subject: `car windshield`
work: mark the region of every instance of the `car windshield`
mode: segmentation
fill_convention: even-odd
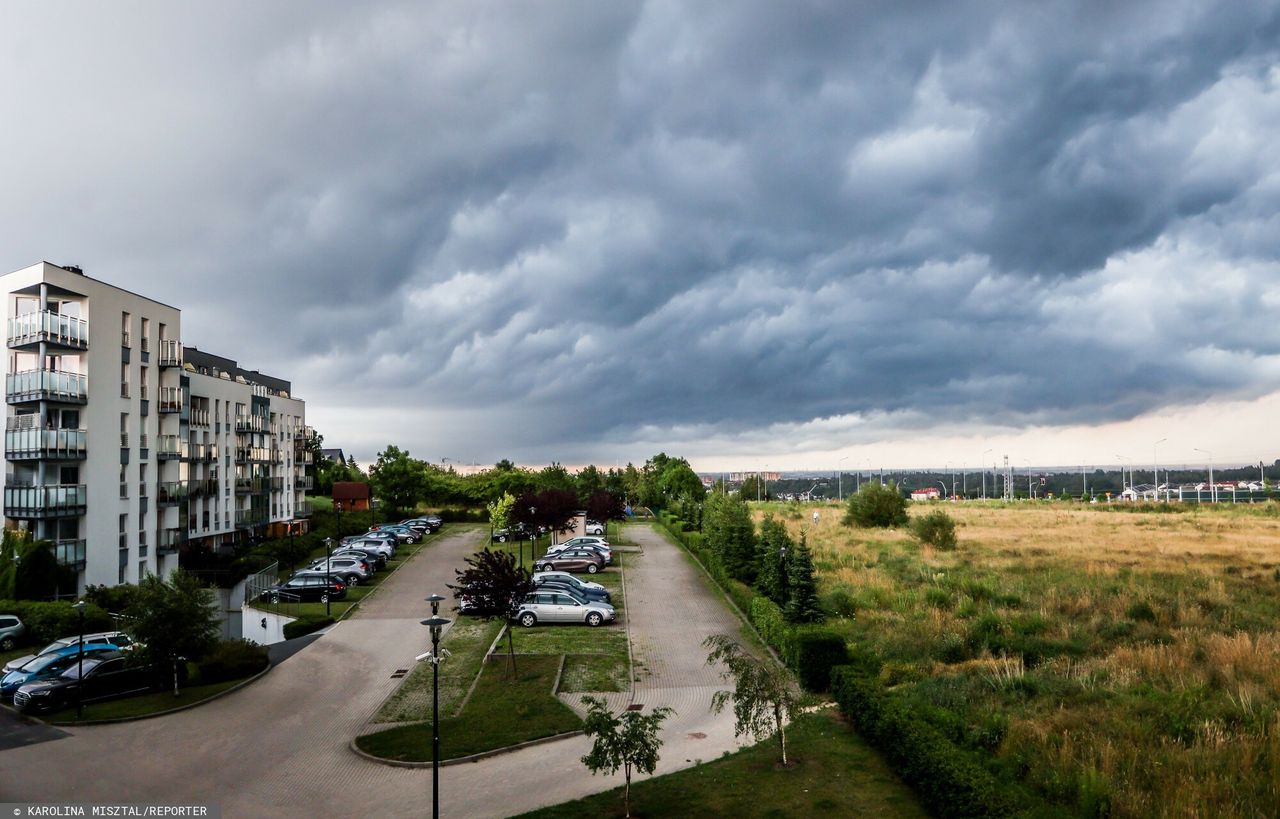
[[[68,679],[80,679],[81,663],[78,661],[73,663],[65,670],[61,674],[62,677]],[[83,670],[85,675],[90,674],[95,667],[103,661],[101,659],[85,657],[83,661]]]
[[[75,639],[69,640],[57,640],[41,649],[37,654],[44,654],[76,643]]]

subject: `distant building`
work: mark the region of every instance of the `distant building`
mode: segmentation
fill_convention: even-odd
[[[336,510],[344,512],[360,511],[370,509],[371,489],[369,484],[362,482],[339,482],[333,484],[332,495],[333,503]]]
[[[941,491],[935,487],[925,487],[912,491],[910,496],[912,501],[927,501],[940,499],[941,495]]]
[[[335,449],[321,449],[320,453],[322,457],[339,464],[346,464],[346,459],[343,451],[340,447]]]

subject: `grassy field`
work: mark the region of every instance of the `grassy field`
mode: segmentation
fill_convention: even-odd
[[[578,729],[582,723],[576,714],[551,694],[560,657],[519,657],[517,674],[512,677],[504,660],[494,660],[485,664],[476,690],[459,716],[440,719],[441,758],[450,759]],[[430,761],[432,751],[432,728],[429,720],[358,737],[357,744],[363,751],[385,758],[406,761]]]
[[[1054,505],[942,505],[958,522],[959,548],[947,553],[920,546],[903,531],[854,530],[839,525],[840,511],[832,506],[814,526],[810,508],[769,507],[798,535],[804,531],[814,555],[822,595],[835,627],[884,658],[883,681],[960,745],[982,752],[992,767],[1073,813],[1189,817],[1274,815],[1280,800],[1280,510],[1276,505],[1183,508],[1173,511]]]
[[[703,765],[632,784],[632,817],[716,816],[733,817],[922,817],[927,815],[873,751],[855,738],[832,710],[800,717],[788,731],[788,743],[795,765],[786,769],[779,768],[777,743],[771,739]],[[623,816],[622,790],[618,788],[594,796],[525,814],[526,819],[571,819],[587,816],[609,819]]]

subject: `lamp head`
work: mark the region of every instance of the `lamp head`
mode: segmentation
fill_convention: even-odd
[[[433,593],[427,600],[431,605],[433,616],[438,615],[440,602],[441,604],[446,598],[438,594]]]
[[[72,605],[72,608],[82,615],[87,605],[84,600],[81,600]]]

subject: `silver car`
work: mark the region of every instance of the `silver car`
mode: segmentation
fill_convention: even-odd
[[[311,570],[337,576],[344,579],[351,586],[357,585],[361,582],[366,582],[370,577],[369,565],[366,561],[348,557],[334,557],[329,561],[322,557],[306,568]]]
[[[526,627],[532,627],[540,622],[549,623],[584,623],[593,627],[616,621],[616,612],[613,606],[600,602],[583,602],[566,593],[547,591],[539,591],[527,595],[516,616],[517,622]]]

